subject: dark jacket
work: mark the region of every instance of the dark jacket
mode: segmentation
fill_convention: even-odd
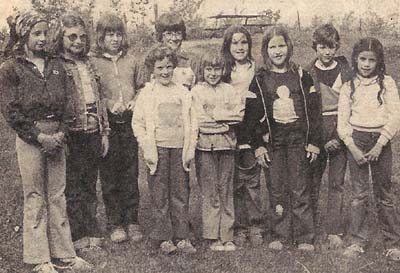
[[[268,133],[269,135],[269,143],[273,142],[274,134],[274,130],[275,122],[273,118],[273,98],[275,90],[272,90],[273,80],[270,76],[271,72],[262,67],[256,74],[248,90],[254,93],[254,98],[247,98],[244,118],[243,123],[244,128],[238,138],[238,144],[249,144],[255,149],[266,144],[263,139],[263,136]],[[321,109],[321,100],[320,93],[315,90],[313,80],[309,74],[300,68],[292,68],[298,70],[297,73],[304,103],[305,115],[304,132],[306,132],[306,145],[311,144],[320,148],[321,138],[322,134],[320,129],[322,120]]]
[[[333,91],[329,88],[325,88],[321,87],[321,79],[318,78],[315,63],[318,59],[314,59],[305,69],[312,77],[314,81],[314,85],[317,92],[321,93],[322,101],[322,112],[331,112],[332,114],[337,110],[338,106],[339,94],[337,91]],[[320,148],[323,148],[324,144],[333,139],[335,139],[340,142],[341,142],[336,129],[337,125],[337,114],[334,114],[334,117],[329,117],[323,118],[323,122],[322,126],[323,130],[322,145]],[[337,76],[341,78],[342,85],[343,84],[350,80],[354,73],[348,64],[347,59],[343,56],[338,56],[333,59],[338,63],[339,69],[339,76]],[[342,86],[338,86],[339,88]]]
[[[0,83],[1,111],[6,121],[16,132],[21,139],[27,143],[39,146],[37,139],[40,131],[35,125],[35,121],[47,119],[55,120],[61,122],[60,131],[66,132],[66,125],[73,118],[68,114],[72,112],[68,109],[73,91],[73,87],[62,64],[59,59],[51,58],[46,58],[43,76],[37,69],[35,65],[22,56],[18,56],[7,60],[0,66]]]
[[[69,130],[74,131],[83,131],[88,130],[88,112],[84,97],[84,92],[81,88],[81,80],[77,66],[77,65],[74,61],[61,56],[62,61],[65,69],[73,88],[72,98],[73,122],[69,123]],[[96,114],[101,135],[109,135],[109,125],[105,100],[101,87],[100,78],[95,68],[91,63],[88,58],[84,58],[83,60],[89,71],[91,79],[91,83],[96,99]]]

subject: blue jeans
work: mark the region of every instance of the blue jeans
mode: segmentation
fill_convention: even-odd
[[[298,244],[305,243],[313,243],[315,234],[311,206],[309,187],[310,182],[309,167],[310,165],[306,156],[304,132],[296,124],[276,125],[275,126],[271,157],[270,174],[270,179],[267,180],[267,186],[269,191],[271,212],[271,234],[273,239],[285,242],[293,242]]]
[[[260,182],[261,170],[261,166],[257,164],[254,154],[254,150],[250,149],[240,150],[235,152],[235,162],[236,164],[234,182],[234,192],[235,214],[235,226],[244,228],[248,227],[261,225],[263,221],[263,211],[261,197],[261,187]]]
[[[158,162],[156,171],[154,175],[148,174],[148,184],[151,197],[153,225],[150,235],[150,239],[158,240],[187,239],[189,235],[189,196],[190,192],[189,183],[189,174],[183,169],[182,160],[182,148],[169,148],[157,147],[158,155]]]
[[[371,169],[373,195],[376,201],[378,213],[378,219],[384,239],[384,243],[387,248],[399,245],[400,239],[400,219],[398,210],[394,207],[393,200],[393,196],[391,191],[392,185],[391,177],[392,173],[392,155],[390,141],[383,149],[377,161],[359,166],[349,152],[348,158],[349,162],[350,174],[352,186],[351,221],[348,233],[349,241],[364,246],[369,236],[369,228],[367,223],[369,191],[369,169]],[[352,136],[356,145],[362,152],[366,153],[372,149],[381,133],[362,132],[354,130]]]
[[[310,184],[311,204],[313,212],[314,222],[316,228],[316,222],[321,181],[325,170],[328,164],[328,200],[326,218],[326,232],[329,234],[339,234],[344,233],[344,221],[343,217],[344,197],[344,180],[347,162],[347,151],[345,145],[339,140],[336,132],[337,124],[337,116],[335,115],[323,117],[323,145],[333,139],[337,139],[341,145],[338,150],[329,153],[325,151],[324,146],[320,147],[321,151],[316,160],[311,165],[311,169],[312,183]]]

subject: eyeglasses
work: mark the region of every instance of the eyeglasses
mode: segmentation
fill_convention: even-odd
[[[163,31],[163,36],[167,38],[173,38],[173,37],[178,39],[182,39],[183,38],[183,34],[182,31],[165,31],[164,33]]]
[[[89,37],[85,34],[83,34],[79,36],[76,34],[74,33],[72,34],[64,36],[66,37],[70,40],[68,41],[75,42],[78,38],[82,41],[86,41],[88,38]]]

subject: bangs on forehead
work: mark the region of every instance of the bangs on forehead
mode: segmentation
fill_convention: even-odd
[[[117,31],[124,32],[124,27],[122,23],[118,21],[114,20],[110,20],[105,26],[104,31],[107,32],[113,32]]]
[[[183,31],[182,27],[183,26],[179,24],[175,24],[173,25],[165,26],[164,32],[167,31],[176,32]]]
[[[224,60],[222,56],[214,54],[206,54],[203,58],[203,59],[202,63],[203,67],[209,66],[216,67],[224,67]]]

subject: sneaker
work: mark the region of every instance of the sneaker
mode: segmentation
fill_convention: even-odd
[[[364,249],[359,245],[357,244],[353,244],[346,248],[343,254],[345,256],[351,258],[357,257],[360,254],[364,253]]]
[[[190,240],[186,239],[188,240],[182,240],[178,242],[176,246],[177,246],[178,250],[179,250],[185,253],[195,253],[197,251],[193,246],[190,241]]]
[[[170,254],[176,251],[177,249],[177,248],[171,240],[167,240],[169,241],[163,241],[160,245],[160,249],[163,253],[168,254]]]
[[[210,249],[213,251],[225,251],[225,248],[223,244],[220,240],[218,240],[214,241],[212,244],[211,242]]]
[[[235,251],[237,250],[237,246],[233,243],[235,242],[229,241],[227,242],[225,242],[224,245],[224,250],[227,251]]]
[[[274,242],[273,240],[270,244],[269,242],[268,248],[275,250],[282,250],[283,246],[284,245],[280,242],[282,241],[276,240]]]
[[[68,258],[60,259],[60,264],[56,266],[57,268],[62,269],[71,269],[74,271],[88,271],[94,268],[93,264],[92,264],[77,256],[74,258]]]
[[[32,271],[34,272],[41,273],[58,273],[58,272],[54,267],[54,265],[50,262],[45,262],[47,263],[42,263],[35,266]]]
[[[263,244],[263,238],[261,233],[261,229],[257,228],[251,228],[249,234],[249,238],[252,245],[253,246],[259,246]]]
[[[138,242],[142,240],[143,238],[143,233],[141,231],[140,226],[135,224],[130,224],[132,225],[128,225],[127,230],[128,235],[131,241],[136,242]]]
[[[315,250],[315,248],[313,244],[303,243],[302,243],[298,245],[297,248],[298,250],[307,251],[311,252]]]
[[[343,247],[343,243],[344,244],[342,239],[341,236],[333,234],[329,234],[327,238],[329,242],[329,248],[332,249],[337,249]]]
[[[91,247],[90,246],[89,237],[84,237],[80,239],[73,242],[73,243],[75,250],[79,250],[87,248]]]
[[[100,237],[89,237],[89,248],[93,249],[100,248],[101,248],[103,244],[104,238]]]
[[[385,255],[387,257],[391,260],[394,261],[400,261],[400,250],[396,248],[391,248],[393,249],[387,249]]]
[[[128,240],[127,235],[123,227],[118,227],[112,230],[110,237],[112,242],[117,243],[118,243]]]
[[[243,247],[245,244],[247,239],[247,235],[245,230],[242,230],[238,231],[235,237],[235,243],[238,245]]]

